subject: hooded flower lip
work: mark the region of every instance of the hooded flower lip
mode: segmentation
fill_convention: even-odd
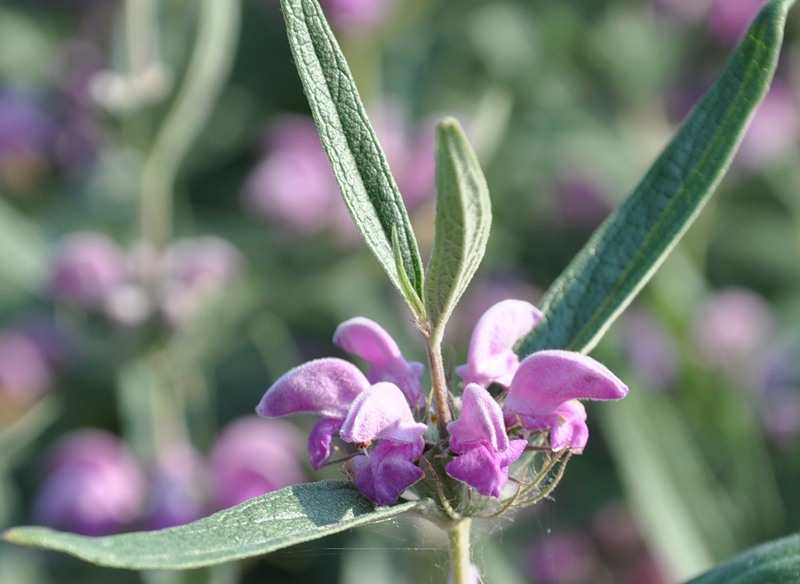
[[[334,358],[324,358],[308,362],[289,371],[276,381],[267,391],[256,408],[257,414],[267,417],[279,417],[302,413],[316,414],[328,418],[344,419],[351,404],[358,395],[370,387],[369,381],[357,367],[346,361]]]
[[[474,383],[469,385],[465,388],[462,398],[462,408],[460,418],[448,424],[448,431],[451,437],[450,442],[450,449],[454,452],[461,454],[480,443],[487,443],[494,451],[506,451],[509,443],[501,410],[494,398],[482,387]]]
[[[340,436],[345,441],[358,444],[368,443],[374,440],[381,439],[404,443],[412,443],[418,441],[427,429],[427,425],[415,421],[403,394],[397,386],[388,382],[380,382],[358,395],[352,404],[340,430]]]
[[[501,409],[485,388],[472,382],[465,389],[462,399],[461,417],[447,425],[450,436],[450,450],[459,455],[447,464],[445,469],[448,475],[471,486],[483,495],[499,497],[502,487],[508,482],[508,467],[519,458],[527,444],[527,440],[515,440],[509,441]]]
[[[325,358],[308,362],[287,372],[268,389],[256,408],[256,413],[265,417],[278,417],[303,413],[316,414],[322,417],[309,436],[308,449],[313,468],[317,470],[327,462],[331,455],[333,436],[341,427],[353,401],[360,394],[370,387],[369,381],[357,367],[346,361],[334,358]]]
[[[424,473],[415,463],[424,450],[423,435],[428,427],[424,424],[415,422],[408,403],[401,390],[392,383],[380,381],[356,397],[340,430],[340,436],[344,441],[354,443],[366,449],[374,441],[380,441],[365,454],[354,457],[348,465],[356,486],[371,500],[379,505],[395,503],[402,492],[421,479]]]
[[[588,429],[585,423],[586,415],[581,403],[574,401],[579,399],[598,400],[615,400],[623,398],[628,392],[627,386],[607,368],[590,357],[577,353],[558,350],[548,350],[535,353],[523,360],[511,382],[503,410],[508,426],[521,423],[526,430],[533,431],[551,430],[551,449],[559,450],[567,446],[576,453],[582,452],[588,438]]]
[[[334,333],[333,342],[342,349],[366,361],[371,366],[367,372],[367,379],[372,383],[385,381],[394,383],[399,387],[413,408],[425,404],[420,382],[424,368],[423,363],[406,361],[396,343],[389,333],[374,321],[364,317],[355,317],[340,324]]]
[[[494,382],[509,386],[519,364],[519,359],[514,350],[514,345],[538,323],[543,316],[542,312],[530,303],[524,301],[509,299],[495,304],[484,313],[477,323],[470,340],[467,364],[458,367],[456,371],[462,378],[465,384],[476,383],[485,387]]]

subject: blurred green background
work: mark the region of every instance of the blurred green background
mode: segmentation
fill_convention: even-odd
[[[336,354],[330,336],[338,323],[357,314],[376,319],[392,333],[408,358],[425,359],[404,307],[348,222],[312,128],[275,0],[93,0],[0,1],[0,526],[46,522],[64,529],[114,531],[173,523],[225,506],[226,493],[245,483],[277,488],[291,482],[282,465],[312,478],[342,476],[336,467],[311,474],[303,444],[308,424],[263,428],[269,444],[292,443],[280,451],[231,438],[221,447],[226,430],[242,426],[271,381],[304,360]],[[800,529],[800,164],[800,18],[792,11],[776,80],[755,118],[727,178],[686,238],[593,353],[630,385],[631,393],[623,402],[589,407],[592,438],[551,499],[480,531],[475,558],[487,582],[551,584],[678,582],[745,548]],[[432,160],[433,123],[443,114],[458,116],[479,154],[493,195],[494,226],[486,259],[449,326],[445,353],[451,367],[464,361],[472,325],[491,303],[511,296],[535,302],[607,214],[630,192],[724,62],[761,3],[748,0],[320,0],[342,44],[408,205],[424,257],[430,250],[433,223]],[[0,543],[0,583],[97,582],[430,582],[446,581],[447,563],[444,535],[423,521],[400,519],[234,565],[185,573],[124,573]],[[90,428],[103,431],[104,447],[89,439],[75,453],[65,454],[69,437]],[[240,467],[223,470],[220,459],[236,460]],[[224,20],[241,10],[239,25]]]

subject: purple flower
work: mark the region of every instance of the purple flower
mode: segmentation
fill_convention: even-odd
[[[386,381],[394,383],[402,390],[410,404],[418,407],[424,403],[420,382],[424,367],[422,363],[406,361],[395,341],[380,325],[369,319],[362,317],[355,317],[339,325],[334,333],[333,342],[342,349],[366,361],[370,366],[366,376],[371,383]]]
[[[491,307],[479,320],[471,339],[467,364],[456,369],[466,385],[460,400],[450,396],[459,411],[456,419],[447,424],[447,432],[439,444],[430,443],[432,456],[446,456],[445,473],[486,496],[499,498],[509,478],[509,468],[527,447],[529,432],[549,432],[551,450],[567,449],[581,453],[588,439],[585,409],[578,399],[620,399],[628,390],[609,370],[589,357],[565,351],[541,351],[520,362],[513,349],[521,336],[531,330],[543,315],[531,303],[507,299]],[[403,492],[425,476],[417,462],[426,450],[427,425],[416,420],[415,415],[427,415],[425,397],[421,390],[422,365],[407,361],[390,335],[374,321],[360,317],[341,323],[334,336],[335,344],[367,361],[369,369],[366,375],[353,365],[337,358],[318,359],[290,370],[269,388],[256,408],[258,415],[273,417],[307,413],[321,417],[309,435],[308,448],[313,468],[317,469],[331,461],[334,450],[349,458],[344,468],[357,487],[371,500],[380,505],[395,503]],[[504,407],[486,389],[490,384],[508,385]],[[518,435],[512,440],[507,426]],[[429,440],[439,433],[431,432]]]
[[[276,381],[267,391],[255,409],[258,414],[265,417],[280,417],[295,414],[309,413],[318,415],[322,418],[314,428],[309,438],[308,449],[313,468],[317,470],[327,463],[332,453],[332,442],[334,435],[341,428],[350,407],[356,397],[370,387],[369,381],[357,367],[343,360],[334,358],[326,358],[308,362],[289,371]]]
[[[574,352],[555,350],[548,350],[534,353],[522,361],[509,387],[504,409],[507,425],[521,424],[528,431],[550,431],[551,448],[556,451],[567,447],[575,453],[582,453],[588,439],[585,410],[578,399],[601,400],[613,400],[620,399],[627,395],[628,389],[615,375],[604,366],[590,357]]]
[[[226,426],[220,434],[210,454],[209,464],[212,481],[212,503],[217,510],[233,506],[257,496],[288,486],[301,483],[305,480],[306,474],[301,464],[302,438],[295,427],[281,420],[266,420],[250,416],[233,421]]]
[[[487,310],[477,323],[470,341],[467,364],[455,369],[465,384],[474,383],[485,386],[491,383],[497,383],[508,386],[519,364],[519,359],[513,349],[515,345],[524,335],[532,330],[542,317],[542,313],[532,304],[518,300],[503,300]]]
[[[113,292],[128,281],[129,275],[126,257],[120,248],[108,237],[99,233],[82,232],[70,235],[61,241],[56,252],[51,270],[50,291],[55,299],[83,308],[101,309]]]
[[[367,449],[375,440],[381,440],[372,449],[353,458],[348,465],[348,471],[353,478],[356,486],[371,500],[379,505],[386,505],[396,502],[401,493],[421,479],[424,473],[414,462],[420,457],[424,449],[423,435],[427,429],[426,425],[415,421],[405,396],[397,386],[389,382],[378,382],[358,395],[351,405],[340,430],[340,436],[344,441],[355,444],[358,448]]]
[[[370,452],[355,457],[349,461],[347,468],[352,477],[357,488],[368,498],[380,506],[396,503],[401,493],[423,478],[424,472],[414,463],[422,455],[424,443],[421,439],[412,443],[399,443],[386,440],[379,443]]]
[[[538,352],[528,356],[521,364],[513,348],[521,337],[532,329],[542,316],[541,312],[531,304],[516,300],[505,300],[490,308],[480,319],[471,338],[467,363],[456,370],[468,387],[471,382],[485,387],[492,383],[508,386],[508,394],[503,409],[507,426],[519,424],[527,431],[549,431],[552,450],[560,450],[566,447],[577,453],[582,452],[588,438],[585,409],[576,399],[612,400],[625,397],[628,388],[610,371],[592,358],[574,352],[551,350]]]
[[[317,414],[322,418],[311,432],[308,445],[312,465],[316,470],[329,461],[333,451],[333,440],[336,433],[342,440],[367,450],[374,441],[381,441],[371,450],[350,460],[349,469],[356,484],[368,498],[381,505],[397,502],[398,495],[422,477],[422,471],[412,463],[421,455],[424,445],[422,435],[427,429],[427,425],[415,422],[406,397],[397,386],[389,382],[379,382],[372,385],[358,368],[342,359],[328,358],[309,362],[290,371],[279,379],[267,391],[255,410],[259,415],[271,417],[303,413]]]
[[[82,430],[74,433],[62,439],[48,458],[46,480],[38,494],[34,506],[34,516],[36,521],[44,525],[92,536],[109,534],[131,525],[140,515],[143,508],[146,485],[145,476],[134,457],[117,437],[100,430]]]
[[[353,401],[340,429],[340,435],[345,441],[356,444],[365,444],[378,439],[383,439],[406,444],[417,442],[427,429],[427,425],[415,422],[407,401],[401,390],[394,383],[380,381],[358,395]]]
[[[447,425],[450,436],[450,450],[459,456],[448,463],[445,469],[448,475],[471,486],[483,495],[499,497],[502,488],[508,480],[508,467],[519,458],[527,445],[527,440],[509,440],[500,407],[487,390],[477,384],[471,383],[465,389],[462,398],[461,417]]]

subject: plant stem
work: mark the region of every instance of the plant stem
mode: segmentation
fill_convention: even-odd
[[[450,543],[453,584],[470,584],[471,565],[470,556],[470,536],[471,518],[465,518],[454,523],[450,529],[449,534],[449,543]]]
[[[443,361],[441,353],[441,343],[437,337],[435,338],[427,337],[428,354],[433,390],[437,408],[439,432],[441,437],[445,438],[447,435],[446,425],[452,420],[452,416],[449,405],[449,391],[446,382]]]

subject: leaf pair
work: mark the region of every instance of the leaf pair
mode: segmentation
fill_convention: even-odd
[[[344,200],[364,240],[419,321],[428,325],[432,335],[440,337],[446,322],[473,275],[483,255],[489,232],[491,213],[487,186],[476,157],[455,119],[446,119],[437,126],[436,169],[437,210],[435,241],[426,281],[417,244],[405,206],[382,149],[371,126],[344,57],[325,19],[318,2],[314,0],[283,0],[282,4],[292,51],[325,149]]]

